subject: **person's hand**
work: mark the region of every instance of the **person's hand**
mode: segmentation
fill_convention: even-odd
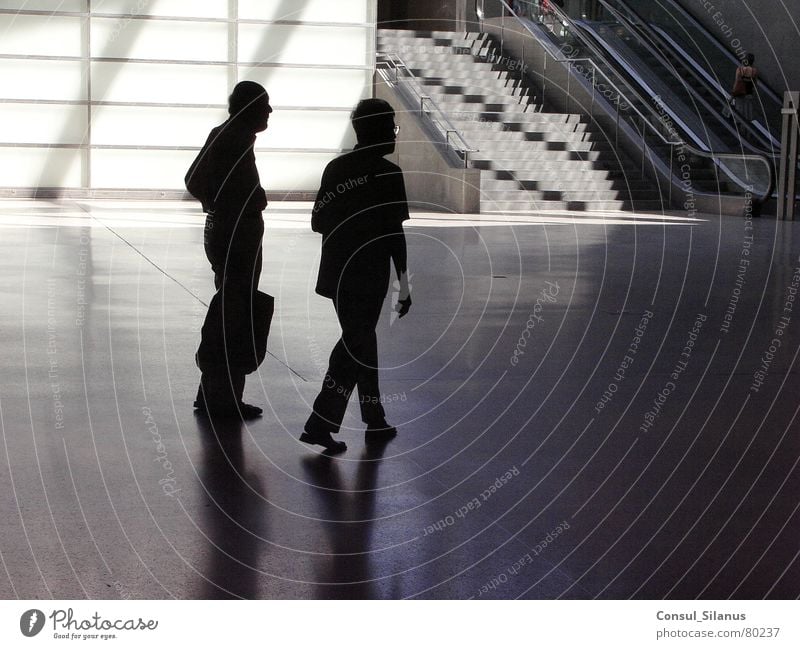
[[[394,310],[398,313],[398,317],[401,318],[405,316],[409,312],[412,302],[410,293],[407,298],[398,300],[397,304],[395,305]]]
[[[394,308],[400,318],[401,318],[407,314],[412,304],[410,293],[410,286],[408,274],[407,272],[402,272],[399,279],[399,292],[398,301]]]

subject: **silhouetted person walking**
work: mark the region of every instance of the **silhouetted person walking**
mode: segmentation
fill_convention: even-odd
[[[207,215],[204,237],[205,251],[214,273],[214,281],[222,302],[223,321],[240,323],[250,318],[255,293],[258,287],[262,265],[263,211],[267,205],[266,194],[260,183],[254,152],[256,133],[266,130],[272,110],[267,92],[260,84],[250,81],[241,81],[235,86],[229,98],[229,117],[225,122],[211,130],[203,149],[187,174],[186,181],[188,190],[200,200]],[[249,418],[261,415],[262,409],[242,402],[246,371],[236,365],[236,345],[246,345],[248,340],[226,339],[227,360],[211,369],[203,371],[195,403],[197,409],[216,415]]]
[[[412,306],[407,276],[407,255],[402,223],[409,218],[402,170],[382,157],[393,152],[398,128],[394,123],[394,111],[386,101],[368,98],[360,102],[350,117],[359,142],[354,150],[333,160],[325,169],[312,215],[312,229],[322,234],[322,252],[316,292],[332,300],[343,334],[332,351],[323,385],[300,439],[306,443],[323,445],[329,452],[346,451],[346,444],[332,440],[331,435],[339,432],[350,395],[357,385],[362,418],[367,425],[365,441],[384,441],[396,435],[396,430],[386,422],[379,386],[376,327],[389,286],[392,261],[400,283],[399,303],[394,307],[402,318]]]

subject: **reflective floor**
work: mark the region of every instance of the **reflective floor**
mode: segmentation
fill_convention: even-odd
[[[273,204],[268,214],[262,289],[277,297],[268,359],[246,385],[246,400],[265,407],[265,417],[245,424],[213,425],[191,410],[199,375],[193,357],[213,284],[202,248],[202,215],[187,203],[0,202],[0,261],[2,265],[0,446],[0,595],[4,598],[794,598],[800,595],[800,449],[798,352],[800,348],[800,226],[763,219],[608,214],[512,215],[506,219],[418,214],[407,224],[414,305],[408,317],[394,321],[387,301],[378,330],[385,406],[400,435],[384,447],[365,446],[356,404],[352,402],[341,437],[350,449],[332,459],[297,441],[339,331],[330,303],[313,293],[320,238],[308,230],[309,204]]]

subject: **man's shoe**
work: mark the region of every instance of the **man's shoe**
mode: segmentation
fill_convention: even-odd
[[[377,422],[373,422],[368,425],[365,434],[365,443],[384,443],[394,438],[397,434],[397,430],[395,427],[391,426],[384,420]]]
[[[261,417],[263,411],[259,407],[244,403],[240,403],[233,407],[218,407],[213,405],[209,408],[205,401],[198,400],[193,404],[198,413],[217,419],[232,419],[249,420]]]
[[[246,403],[241,402],[237,404],[237,406],[242,418],[243,419],[253,419],[261,416],[263,412],[262,408]]]
[[[320,432],[322,431],[304,431],[300,437],[300,441],[309,444],[322,446],[330,453],[337,453],[344,452],[347,448],[345,443],[336,441],[332,437],[329,431]]]

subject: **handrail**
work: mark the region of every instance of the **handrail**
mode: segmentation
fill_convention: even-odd
[[[763,201],[771,194],[774,183],[774,175],[772,165],[767,157],[759,153],[753,153],[745,155],[729,153],[720,153],[704,151],[681,139],[674,141],[668,140],[657,126],[650,120],[655,119],[662,127],[666,126],[661,116],[657,115],[655,110],[648,101],[631,89],[641,104],[647,108],[650,118],[637,109],[634,103],[612,82],[617,96],[616,126],[618,138],[620,98],[642,119],[643,157],[642,161],[643,167],[647,146],[644,133],[645,128],[652,132],[666,145],[670,147],[670,177],[674,176],[672,155],[674,146],[680,146],[692,155],[710,160],[739,184],[744,186],[745,191],[752,191],[752,186],[748,185],[722,162],[728,159],[740,162],[748,159],[757,160],[763,164],[767,171],[767,187],[758,197]],[[563,26],[570,29],[587,48],[610,69],[614,69],[592,43],[581,34],[570,17],[554,3],[549,2],[549,10]],[[535,40],[540,41],[539,37],[514,10],[506,0],[497,0]],[[607,76],[591,58],[579,59],[591,63],[593,80],[598,73],[611,83]],[[555,62],[570,64],[578,59],[559,60],[544,46],[543,51]],[[595,82],[592,82],[592,97],[594,102]],[[680,135],[675,132],[671,132],[672,136]]]
[[[468,166],[470,153],[476,153],[480,149],[473,148],[462,134],[451,122],[444,112],[430,96],[423,93],[421,87],[422,85],[401,57],[395,53],[389,53],[379,52],[376,57],[385,59],[378,62],[378,71],[381,62],[385,63],[394,73],[394,84],[400,83],[399,70],[402,69],[404,73],[413,83],[407,85],[418,98],[420,114],[427,116],[430,121],[444,136],[445,145],[464,161],[464,167]],[[452,140],[453,136],[459,140],[461,145],[457,146]],[[387,84],[391,84],[391,78],[382,75]],[[432,110],[426,110],[426,102]],[[436,115],[437,119],[431,118],[431,113]]]

